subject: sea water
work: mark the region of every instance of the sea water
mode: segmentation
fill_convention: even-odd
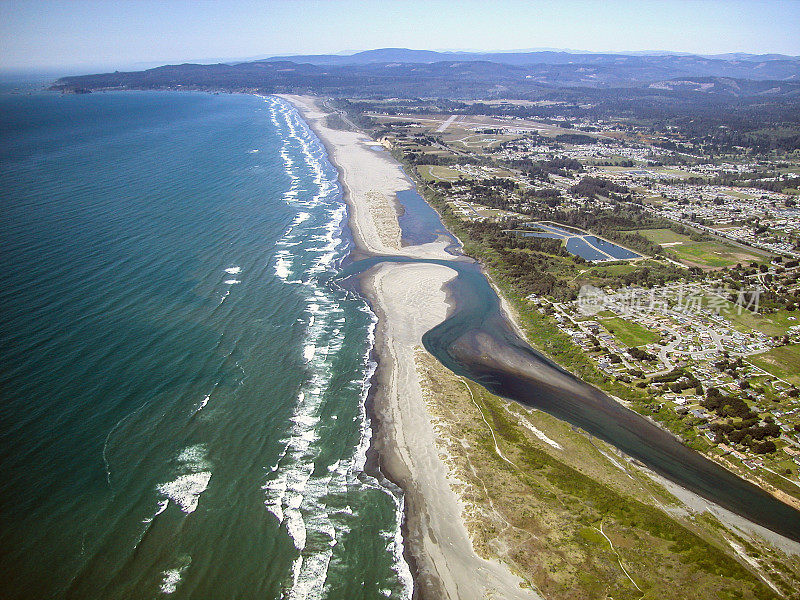
[[[66,96],[47,93],[0,95],[0,310],[0,395],[0,595],[5,598],[408,598],[412,587],[399,532],[403,505],[399,490],[364,469],[371,428],[364,404],[374,366],[370,356],[375,320],[364,300],[331,281],[350,247],[341,190],[323,147],[290,106],[273,97],[167,92],[124,92]]]

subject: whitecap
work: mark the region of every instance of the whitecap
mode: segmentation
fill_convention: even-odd
[[[169,504],[169,501],[170,500],[166,499],[164,500],[158,504],[158,508],[154,515],[154,517],[155,517],[161,514],[165,511]]]
[[[312,415],[306,414],[296,414],[292,416],[290,420],[295,423],[307,427],[312,427],[318,423],[318,419]]]
[[[289,277],[290,273],[289,268],[289,263],[283,256],[279,256],[276,262],[275,267],[275,272],[278,277],[285,280]]]
[[[338,303],[354,298],[351,294],[332,290],[313,273],[330,272],[347,251],[349,244],[341,237],[346,210],[335,175],[325,162],[326,153],[293,109],[278,99],[269,107],[285,140],[281,155],[292,181],[290,190],[283,195],[287,203],[298,209],[292,227],[310,220],[303,228],[315,234],[313,238],[298,228],[286,231],[279,244],[285,248],[286,244],[302,239],[304,247],[310,239],[314,247],[297,254],[296,264],[288,264],[289,252],[276,254],[276,274],[279,266],[285,267],[284,279],[289,276],[288,268],[303,269],[302,282],[311,294],[307,301],[307,335],[302,351],[309,376],[289,421],[289,435],[281,461],[265,474],[266,508],[284,523],[298,553],[293,561],[290,585],[285,598],[309,600],[323,596],[328,568],[338,536],[347,531],[347,514],[354,512],[348,503],[340,517],[332,507],[333,495],[341,495],[335,505],[342,506],[351,485],[374,487],[394,496],[402,519],[402,498],[398,500],[399,490],[389,489],[370,477],[360,478],[371,436],[370,423],[363,406],[369,386],[369,379],[375,367],[368,348],[363,357],[363,380],[354,382],[352,389],[354,395],[360,392],[359,413],[354,419],[361,431],[357,448],[333,457],[330,465],[321,473],[314,471],[321,458],[317,442],[326,398],[323,392],[330,386],[334,371],[331,360],[343,346],[341,323],[345,323],[344,310]],[[390,539],[399,534],[399,521],[390,528],[387,552],[396,553],[394,568],[401,580],[405,579],[407,568],[402,557],[402,539]],[[367,334],[370,349],[374,341],[374,321]],[[336,425],[337,415],[325,420],[325,427]],[[327,220],[327,224],[316,226],[317,218]],[[405,593],[411,585],[403,585]],[[367,306],[359,309],[370,312]]]
[[[144,524],[148,524],[152,522],[155,518],[164,512],[167,508],[169,504],[169,499],[165,499],[159,502],[155,513],[149,518],[145,518],[142,522]]]
[[[284,498],[286,491],[286,475],[280,472],[274,479],[264,484],[261,489],[265,491],[267,496],[265,503],[267,508],[277,519],[279,523],[283,521],[284,517],[282,508]],[[276,470],[278,465],[274,466]]]
[[[209,468],[207,461],[208,450],[206,444],[197,444],[187,447],[182,450],[175,459],[179,462],[184,464],[184,468],[194,472],[205,470]]]
[[[287,531],[297,550],[301,551],[305,548],[307,533],[305,523],[299,510],[295,509],[288,509],[286,521]],[[302,501],[302,496],[300,496],[300,501]]]
[[[207,488],[212,474],[208,471],[204,471],[182,475],[170,482],[159,485],[157,490],[180,507],[184,513],[189,514],[195,511],[198,505],[200,496]]]
[[[186,563],[179,567],[163,571],[162,575],[163,577],[160,586],[160,591],[164,594],[172,594],[176,591],[178,586],[182,579],[183,574],[189,566],[190,560]]]
[[[177,589],[177,587],[181,580],[181,569],[171,569],[163,571],[163,578],[160,587],[161,592],[165,594],[173,594]]]
[[[203,409],[207,404],[210,398],[210,395],[205,395],[204,397],[195,410],[195,414]]]

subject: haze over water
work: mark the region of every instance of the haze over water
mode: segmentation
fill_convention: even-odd
[[[369,359],[374,319],[361,299],[329,282],[350,244],[336,174],[322,147],[290,107],[275,99],[225,95],[128,92],[70,96],[0,96],[1,281],[0,462],[0,594],[4,597],[100,598],[155,597],[370,598],[407,595],[410,583],[397,531],[401,504],[397,490],[363,472],[370,429],[362,406],[372,368]]]

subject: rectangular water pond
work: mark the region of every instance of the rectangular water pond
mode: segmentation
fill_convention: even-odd
[[[641,257],[641,255],[616,244],[571,227],[554,224],[535,223],[536,230],[528,231],[519,231],[518,233],[525,237],[533,237],[565,240],[565,249],[572,254],[592,262],[597,262],[634,259]]]

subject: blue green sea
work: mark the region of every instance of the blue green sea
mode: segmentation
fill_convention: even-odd
[[[411,581],[400,534],[403,498],[396,488],[364,467],[371,434],[365,402],[374,365],[370,356],[375,319],[363,299],[330,281],[351,248],[341,190],[324,148],[289,105],[273,97],[167,92],[114,92],[64,96],[41,92],[30,94],[0,94],[0,592],[1,598],[224,598],[349,599],[411,596]]]

